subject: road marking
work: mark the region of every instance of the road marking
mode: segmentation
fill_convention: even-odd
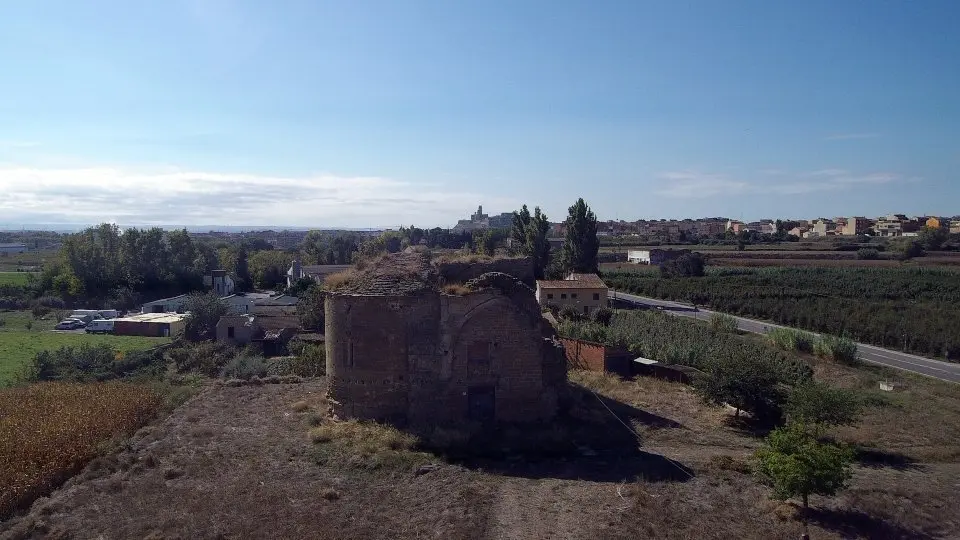
[[[901,359],[880,354],[875,352],[870,354],[898,362],[922,367],[933,370],[954,374],[954,372],[949,370],[931,366],[926,364],[913,362],[906,360]]]

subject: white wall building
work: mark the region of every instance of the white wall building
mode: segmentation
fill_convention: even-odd
[[[26,244],[20,243],[0,243],[0,253],[7,254],[17,254],[26,252],[28,250]]]

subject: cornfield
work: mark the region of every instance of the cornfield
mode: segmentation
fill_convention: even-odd
[[[14,511],[51,490],[75,473],[97,454],[98,448],[116,437],[128,435],[154,417],[162,403],[162,396],[147,387],[131,384],[110,382],[81,384],[71,383],[42,383],[29,386],[0,390],[0,519],[4,519]]]

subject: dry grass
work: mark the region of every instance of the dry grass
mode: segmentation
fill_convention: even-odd
[[[290,407],[293,411],[298,413],[307,411],[310,407],[306,401],[301,400],[293,403]]]
[[[445,294],[457,296],[465,296],[474,291],[462,284],[452,283],[451,284],[447,284],[442,287],[442,292]]]
[[[342,271],[325,276],[323,284],[326,289],[334,291],[342,289],[350,286],[356,282],[358,278],[358,272],[353,269]]]
[[[508,457],[455,466],[419,452],[416,437],[390,427],[364,422],[335,422],[326,417],[305,437],[306,424],[322,401],[326,381],[315,378],[300,385],[214,386],[159,425],[144,428],[120,453],[34,507],[29,515],[0,524],[0,536],[12,532],[15,538],[65,535],[82,530],[87,537],[145,537],[416,538],[678,538],[797,538],[801,530],[795,504],[778,502],[751,476],[751,456],[760,438],[728,426],[724,410],[704,405],[686,386],[656,379],[623,380],[599,373],[571,372],[570,379],[597,392],[618,415],[641,433],[641,447],[628,456],[567,454],[561,459],[528,460]],[[922,457],[931,448],[958,448],[956,387],[903,375],[893,380],[903,384],[885,408],[869,408],[860,425],[833,434],[849,442],[872,440],[877,451],[892,453],[900,442],[916,462],[871,464],[856,467],[852,485],[836,498],[814,497],[813,538],[960,538],[960,493],[956,488],[960,463]],[[892,375],[864,367],[852,368],[810,358],[818,378],[867,392]],[[573,412],[609,421],[609,433],[626,432],[591,393],[583,390]],[[565,434],[578,445],[602,452],[605,448],[570,428]],[[437,430],[432,436],[458,444],[461,432]],[[293,413],[290,405],[301,400],[311,407],[304,415]],[[518,431],[550,430],[556,423],[522,427]],[[677,474],[650,475],[658,467]]]
[[[316,459],[320,464],[366,469],[390,469],[409,468],[417,464],[427,463],[432,459],[431,455],[416,451],[419,441],[414,435],[401,431],[394,427],[372,422],[362,422],[354,420],[340,421],[329,420],[310,430],[309,435],[312,442],[317,445]]]
[[[131,433],[154,416],[163,402],[163,398],[147,387],[120,383],[98,383],[84,384],[45,383],[0,391],[0,519],[21,506],[53,488],[88,462],[111,440]]]

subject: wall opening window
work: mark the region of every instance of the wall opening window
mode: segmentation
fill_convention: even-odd
[[[231,326],[227,328],[227,337],[231,339],[235,338],[235,328]]]

